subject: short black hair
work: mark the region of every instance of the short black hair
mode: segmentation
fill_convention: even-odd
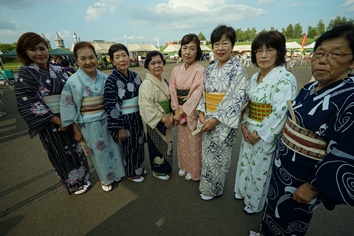
[[[182,57],[181,50],[182,52],[182,46],[191,42],[195,42],[197,46],[197,53],[195,59],[197,61],[199,61],[201,58],[203,53],[200,47],[200,41],[197,35],[195,34],[188,34],[184,36],[183,37],[181,41],[181,46],[178,53],[179,57]]]
[[[162,53],[158,51],[150,51],[146,56],[144,64],[144,67],[147,69],[149,69],[148,66],[150,62],[152,59],[152,57],[156,56],[160,56],[161,60],[163,61],[163,65],[167,64],[166,63],[165,59],[163,57]]]
[[[233,47],[234,43],[235,45],[236,37],[236,33],[234,29],[232,27],[224,25],[219,25],[212,31],[211,38],[212,48],[214,45],[214,43],[219,41],[224,34],[231,42]]]
[[[276,66],[284,65],[286,61],[285,62],[286,48],[286,40],[285,36],[281,33],[277,31],[265,31],[257,35],[257,36],[252,43],[251,48],[251,59],[252,63],[258,67],[257,61],[256,58],[256,53],[255,51],[260,48],[264,45],[268,48],[272,47],[273,48],[277,50],[277,56],[276,63],[275,61]]]
[[[61,65],[64,67],[68,67],[69,65],[70,64],[68,59],[64,58],[61,60]]]
[[[118,51],[123,50],[125,51],[128,56],[129,56],[129,52],[127,48],[124,44],[118,43],[119,44],[115,44],[111,45],[108,52],[110,57],[111,61],[113,61],[113,54]]]

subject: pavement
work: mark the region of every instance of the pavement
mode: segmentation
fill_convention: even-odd
[[[147,160],[146,165],[148,171],[144,183],[134,183],[124,179],[119,183],[114,185],[112,192],[105,192],[101,189],[97,175],[91,163],[91,175],[90,179],[93,184],[87,193],[80,195],[68,195],[66,191],[58,181],[56,175],[38,138],[29,139],[27,126],[17,112],[14,91],[7,86],[1,85],[0,88],[6,93],[1,98],[0,110],[9,113],[0,120],[0,235],[100,235],[232,235],[247,235],[250,230],[257,231],[261,218],[261,214],[251,215],[246,215],[242,210],[244,206],[242,201],[238,201],[233,198],[234,192],[235,174],[241,136],[239,131],[233,154],[233,158],[226,182],[223,196],[211,201],[204,201],[199,198],[198,182],[184,180],[177,175],[178,170],[175,147],[172,179],[168,181],[162,181],[153,177]],[[334,211],[327,211],[321,205],[314,216],[308,235],[312,236],[353,235],[354,208],[339,205]],[[299,87],[308,82],[311,77],[309,66],[294,67],[294,73],[298,80]],[[167,79],[173,67],[178,64],[170,62],[166,64],[164,74]],[[136,71],[143,79],[147,70],[140,67],[134,67],[130,69]],[[248,66],[249,76],[258,70]],[[174,144],[176,144],[176,130],[174,130]],[[208,62],[201,62],[206,66]]]

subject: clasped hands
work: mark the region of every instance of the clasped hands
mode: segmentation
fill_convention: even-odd
[[[214,118],[210,119],[207,120],[204,113],[202,112],[199,113],[199,118],[201,123],[203,126],[202,130],[200,131],[205,132],[209,132],[213,130],[214,128],[215,130],[216,124],[217,126],[220,122],[217,119],[213,117]]]
[[[254,144],[260,139],[260,138],[256,132],[253,132],[251,133],[248,131],[246,123],[242,123],[241,128],[243,136],[246,142],[247,142],[253,145]]]

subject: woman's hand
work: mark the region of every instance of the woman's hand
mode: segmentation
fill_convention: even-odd
[[[124,128],[122,128],[118,130],[118,140],[125,140],[127,136],[127,134]]]
[[[59,126],[58,131],[64,131],[68,130],[69,127],[62,127],[62,123],[60,118],[57,116],[53,116],[50,120],[50,122],[58,125]]]
[[[215,118],[211,118],[213,119],[206,120],[204,125],[202,129],[202,132],[209,132],[213,130],[218,123],[219,125],[219,121]]]
[[[74,132],[74,139],[78,142],[82,141],[83,140],[83,136],[80,130],[75,123],[71,125],[73,126],[72,127]]]
[[[199,112],[199,119],[201,124],[204,125],[205,125],[206,119],[205,114],[203,112]]]
[[[318,193],[317,189],[315,187],[308,183],[305,183],[303,184],[297,188],[293,195],[292,199],[300,203],[306,204],[310,204],[310,203],[312,200]]]
[[[171,116],[170,114],[167,118],[164,114],[161,119],[161,122],[164,123],[164,124],[166,128],[170,128],[172,127],[174,122],[172,114]]]
[[[174,114],[173,119],[177,122],[179,122],[181,118],[184,113],[183,109],[180,107],[178,108],[173,112],[175,112],[175,116]]]
[[[250,143],[251,144],[255,144],[260,138],[256,132],[250,133],[249,134],[249,130],[247,128],[246,122],[244,122],[243,124],[242,122],[241,128],[243,136],[246,142]]]

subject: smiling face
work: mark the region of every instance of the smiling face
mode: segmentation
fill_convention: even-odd
[[[181,53],[183,61],[185,62],[187,66],[188,66],[194,63],[197,53],[197,44],[194,42],[192,41],[187,44],[184,44],[181,49]]]
[[[96,74],[97,62],[98,64],[97,58],[93,50],[87,47],[83,47],[85,48],[82,48],[77,51],[77,56],[76,61],[79,67],[88,75],[92,78],[95,78]]]
[[[36,64],[40,67],[46,69],[48,69],[48,65],[49,55],[48,49],[42,42],[32,47],[26,49],[26,55]]]
[[[353,52],[352,52],[348,42],[345,38],[335,38],[333,39],[325,40],[318,46],[311,59],[311,65],[312,73],[314,77],[319,83],[316,90],[318,90],[334,82],[338,81],[347,77],[349,69],[354,69]],[[337,58],[333,58],[328,54],[332,54],[341,55]]]
[[[126,50],[119,50],[113,53],[113,64],[117,67],[117,71],[118,70],[124,74],[127,74],[127,71],[130,65],[130,60],[129,55],[124,51]]]
[[[148,68],[152,75],[153,75],[157,78],[161,80],[162,78],[162,74],[164,71],[164,67],[162,58],[158,55],[151,57],[151,60],[148,65]]]
[[[219,66],[219,67],[223,66],[226,62],[230,60],[233,47],[232,43],[231,42],[226,36],[227,35],[223,35],[220,40],[214,43],[213,46],[213,50],[212,50],[214,54],[216,59],[218,60]]]

